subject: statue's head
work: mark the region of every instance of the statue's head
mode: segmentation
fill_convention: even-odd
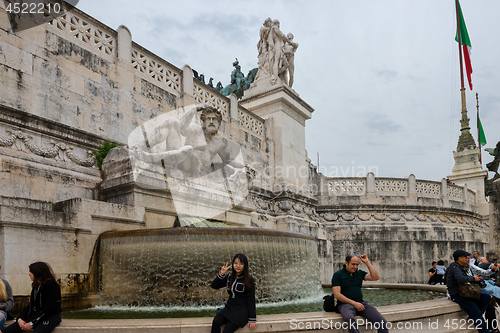
[[[263,25],[267,27],[270,27],[272,23],[272,21],[271,17],[269,17],[264,21]]]
[[[280,23],[279,20],[276,19],[272,21],[272,25],[278,27],[278,28],[280,27]]]
[[[222,122],[222,115],[219,110],[211,106],[207,106],[201,110],[200,119],[202,122],[202,127],[205,133],[211,135],[215,135],[218,131]]]
[[[287,36],[287,37],[291,42],[293,40],[294,36],[292,33],[288,33]]]

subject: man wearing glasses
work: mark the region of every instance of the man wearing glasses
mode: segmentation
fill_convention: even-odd
[[[367,255],[361,255],[351,254],[345,257],[345,264],[342,270],[335,272],[332,278],[332,288],[334,296],[337,300],[337,306],[338,310],[348,324],[348,329],[349,333],[359,333],[358,327],[356,322],[355,315],[360,315],[368,321],[374,324],[373,327],[378,329],[378,333],[385,333],[389,332],[385,318],[381,315],[377,309],[364,301],[361,288],[363,280],[370,281],[376,281],[380,278],[378,273],[367,258]],[[360,259],[366,265],[369,271],[368,273],[358,269]]]

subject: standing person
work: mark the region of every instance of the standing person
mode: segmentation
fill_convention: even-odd
[[[448,292],[452,301],[459,304],[473,322],[475,327],[479,327],[478,331],[481,333],[490,333],[483,318],[483,315],[490,303],[491,297],[487,291],[483,289],[478,300],[460,296],[459,289],[459,283],[474,282],[479,282],[483,278],[479,275],[472,276],[472,273],[469,264],[471,254],[462,250],[458,250],[453,253],[454,262],[448,267],[445,279]],[[471,266],[475,268],[477,266]]]
[[[233,259],[232,264],[228,266],[228,263],[222,267],[220,272],[210,286],[215,289],[226,287],[229,297],[225,306],[214,318],[212,325],[211,333],[221,333],[221,325],[225,325],[223,333],[234,333],[239,327],[243,327],[248,324],[249,330],[255,330],[257,326],[256,319],[255,290],[255,284],[254,279],[249,275],[248,261],[246,256],[242,254],[236,254]],[[232,266],[233,273],[226,275],[226,273]]]
[[[431,270],[430,268],[428,272],[429,278],[428,284],[433,285],[438,284],[439,282],[437,275],[437,269],[436,271],[437,261],[434,261],[433,260]]]
[[[56,281],[53,273],[49,265],[44,262],[35,262],[29,266],[29,276],[32,282],[32,289],[29,304],[22,312],[15,322],[0,332],[7,333],[21,333],[25,331],[33,330],[33,333],[50,333],[54,328],[60,324],[61,320],[61,290],[59,285]]]
[[[439,284],[444,284],[443,278],[445,274],[446,270],[446,267],[444,266],[444,262],[443,260],[439,260],[437,263],[436,270],[437,271],[436,278],[437,279]]]
[[[378,273],[367,258],[367,255],[359,255],[352,254],[345,257],[345,264],[342,270],[335,272],[332,278],[332,288],[334,296],[338,301],[338,309],[345,321],[349,322],[349,333],[359,333],[356,322],[355,315],[359,315],[367,319],[369,322],[374,323],[374,327],[378,327],[378,333],[385,333],[389,332],[385,318],[381,315],[377,309],[364,301],[361,289],[363,280],[370,281],[376,281],[380,278]],[[358,269],[360,259],[367,266],[369,273]]]
[[[2,329],[5,322],[8,318],[10,320],[12,317],[9,312],[13,308],[14,304],[12,289],[10,285],[7,280],[0,279],[0,329]]]
[[[472,254],[472,259],[471,257],[469,265],[473,265],[477,266],[479,263],[479,259],[480,255],[478,251],[474,251]]]

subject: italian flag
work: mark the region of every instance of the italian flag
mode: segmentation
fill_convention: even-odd
[[[459,2],[458,0],[457,0],[459,11],[459,16],[460,24],[459,22],[461,42],[463,48],[463,52],[467,76],[469,84],[471,90],[473,89],[471,77],[472,72],[473,72],[471,64],[471,52],[472,48],[471,44],[464,20]],[[456,36],[456,41],[459,42],[458,35],[458,30]]]
[[[485,146],[487,142],[485,136],[479,116],[479,114],[478,112],[477,118],[478,136],[478,141],[480,145],[481,146]]]

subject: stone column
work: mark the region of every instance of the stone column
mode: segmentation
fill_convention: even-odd
[[[408,178],[408,204],[415,205],[417,204],[416,183],[416,180],[415,175],[411,174],[410,174]]]
[[[368,198],[368,200],[375,201],[376,194],[375,191],[375,175],[371,172],[369,172],[366,177],[366,194]]]
[[[274,190],[280,191],[286,189],[296,193],[304,194],[309,192],[308,187],[308,167],[305,146],[305,120],[310,119],[314,109],[299,97],[296,93],[286,86],[282,85],[280,86],[265,87],[262,89],[258,86],[253,89],[246,90],[244,98],[239,103],[243,107],[265,119],[272,118],[271,129],[271,137],[274,142]]]
[[[130,64],[132,61],[132,38],[130,30],[126,26],[120,25],[117,30],[118,35],[117,46],[117,55],[118,59]]]
[[[233,120],[238,120],[238,100],[236,95],[232,94],[229,96],[230,102],[230,108],[229,106],[230,114],[230,118]]]
[[[189,65],[184,65],[182,69],[182,92],[190,96],[193,96],[194,88],[194,81],[193,74],[192,70]]]
[[[498,253],[500,250],[500,180],[496,180],[493,184],[494,194],[489,196],[490,213],[489,217],[490,235],[490,250],[494,250]]]
[[[447,186],[447,181],[444,177],[441,182],[441,196],[443,207],[448,207],[449,203],[448,193]]]
[[[448,177],[452,182],[458,185],[462,185],[467,184],[469,189],[475,191],[478,203],[478,211],[486,220],[489,213],[489,208],[488,203],[485,198],[485,188],[484,181],[487,176],[487,171],[482,169],[482,166],[479,162],[479,148],[472,149],[466,149],[457,152],[453,152],[455,163],[452,172]]]

